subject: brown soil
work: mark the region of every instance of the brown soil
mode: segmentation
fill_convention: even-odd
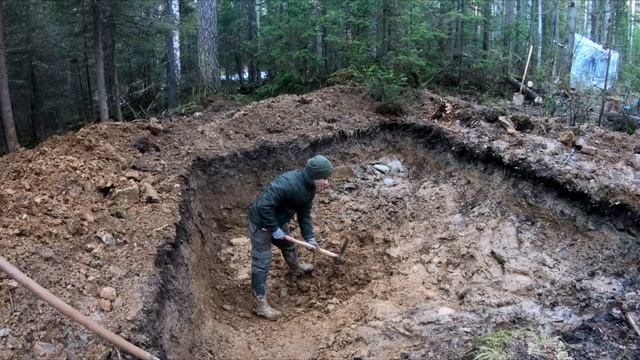
[[[576,358],[634,358],[640,356],[640,343],[619,313],[638,314],[638,216],[640,212],[640,180],[634,150],[639,138],[588,127],[579,130],[598,150],[595,156],[569,150],[556,139],[567,129],[558,119],[533,118],[533,129],[511,135],[479,113],[475,105],[422,93],[405,117],[390,120],[373,113],[374,105],[355,89],[334,87],[303,96],[283,96],[225,112],[213,112],[147,123],[93,125],[76,133],[48,140],[35,149],[0,158],[0,243],[2,255],[64,300],[121,335],[165,358],[437,358],[462,358],[473,347],[472,338],[494,330],[515,327],[530,328],[543,335],[563,336]],[[266,323],[250,314],[246,211],[254,196],[276,173],[302,165],[310,153],[327,153],[339,168],[330,190],[316,199],[316,228],[325,246],[335,251],[346,237],[353,239],[347,251],[347,263],[334,268],[329,259],[302,253],[319,268],[311,278],[288,279],[282,259],[276,255],[268,290],[273,305],[286,313],[283,320]],[[0,358],[119,358],[115,349],[68,320],[5,277],[0,277],[0,330],[8,330],[0,339]],[[148,182],[160,193],[159,203],[113,198],[114,190]],[[99,292],[104,285],[117,289],[111,311],[101,310]],[[407,171],[382,175],[371,166],[398,160]],[[115,236],[115,244],[106,245],[95,235],[102,230]],[[443,102],[451,106],[432,120]]]

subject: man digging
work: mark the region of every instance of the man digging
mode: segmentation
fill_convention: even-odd
[[[277,320],[283,313],[272,308],[267,301],[267,279],[272,260],[272,244],[279,248],[287,265],[294,276],[311,274],[315,267],[311,264],[299,263],[295,245],[283,238],[289,233],[289,223],[295,213],[304,240],[315,248],[319,247],[313,231],[311,212],[315,193],[324,191],[328,186],[330,176],[334,168],[328,159],[320,154],[308,160],[304,168],[287,172],[274,179],[254,202],[250,210],[251,266],[251,287],[255,303],[254,313],[269,320]]]

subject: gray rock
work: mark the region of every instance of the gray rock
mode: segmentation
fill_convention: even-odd
[[[138,158],[138,159],[133,160],[131,164],[131,168],[134,170],[151,172],[155,172],[158,171],[155,166],[152,165],[143,160]]]
[[[597,152],[597,148],[596,148],[592,146],[585,145],[581,147],[579,151],[585,154],[591,155],[595,155]]]
[[[0,330],[0,338],[3,338],[8,336],[12,332],[7,328],[3,328],[1,329]]]
[[[381,164],[377,164],[373,166],[374,168],[375,169],[384,174],[388,173],[391,169],[390,170],[389,166]]]
[[[132,179],[136,181],[140,181],[141,180],[141,176],[139,171],[135,170],[127,170],[126,172],[125,170],[124,176],[128,179]]]
[[[357,187],[354,183],[350,182],[346,182],[343,186],[343,189],[346,190],[353,190],[357,189]]]
[[[116,240],[114,236],[108,232],[104,230],[100,230],[96,235],[105,245],[112,245],[116,244]]]
[[[134,203],[138,202],[139,198],[140,190],[137,184],[123,189],[115,189],[114,196],[114,200],[119,203],[127,202],[130,203]]]
[[[396,183],[393,179],[389,178],[385,178],[383,181],[384,185],[389,186],[394,186]]]
[[[142,186],[142,197],[146,203],[156,203],[160,202],[160,197],[158,193],[151,184],[147,183],[143,183]]]
[[[58,351],[57,347],[52,344],[43,342],[36,342],[34,345],[32,350],[37,360],[38,359],[53,359],[58,358],[57,355]]]
[[[400,161],[396,159],[387,164],[391,171],[394,172],[398,172],[402,173],[406,172],[406,169]]]
[[[249,244],[250,240],[248,238],[244,237],[240,237],[236,238],[233,238],[229,240],[230,245],[237,247],[245,246]]]

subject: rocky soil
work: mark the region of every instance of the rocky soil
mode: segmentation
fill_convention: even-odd
[[[133,342],[167,358],[398,358],[463,357],[473,348],[472,338],[497,329],[524,326],[545,335],[563,336],[576,358],[633,358],[639,356],[639,341],[624,319],[638,316],[638,216],[640,212],[640,138],[585,125],[571,130],[556,118],[531,118],[528,125],[512,115],[426,92],[418,94],[406,117],[388,119],[373,112],[375,105],[356,89],[335,86],[302,96],[287,95],[254,103],[240,109],[224,109],[152,121],[94,125],[0,159],[0,244],[3,256],[68,303]],[[270,283],[270,296],[287,317],[271,324],[250,315],[247,269],[246,208],[254,196],[277,172],[302,165],[308,154],[321,151],[328,153],[340,168],[331,189],[316,200],[316,228],[327,246],[335,250],[347,236],[353,239],[347,263],[334,269],[328,259],[306,257],[319,266],[311,279],[287,279],[282,261],[276,260]],[[0,277],[0,358],[120,358],[117,350],[48,307],[4,275]],[[373,168],[375,164],[391,166],[387,175]]]

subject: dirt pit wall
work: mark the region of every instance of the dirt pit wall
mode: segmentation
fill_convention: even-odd
[[[571,335],[592,323],[615,302],[637,294],[638,257],[640,250],[636,238],[612,225],[611,215],[589,206],[589,200],[546,185],[513,169],[506,169],[488,159],[454,155],[426,129],[388,127],[362,133],[323,138],[308,146],[292,143],[260,148],[220,158],[199,160],[194,162],[185,195],[177,240],[158,253],[157,265],[163,272],[154,311],[149,314],[150,334],[166,358],[232,359],[251,358],[307,359],[322,358],[463,358],[472,347],[473,338],[498,329],[527,328],[544,335],[571,337],[574,356],[603,352],[612,358],[639,355],[636,342],[622,351],[613,340]],[[247,212],[252,201],[270,180],[283,171],[303,166],[308,156],[325,153],[337,167],[330,190],[317,196],[314,206],[315,229],[323,247],[337,251],[345,238],[351,238],[346,263],[335,268],[330,259],[301,251],[302,258],[318,266],[311,278],[291,279],[276,247],[268,289],[271,304],[286,314],[279,322],[268,322],[251,315],[249,240],[247,234]]]

